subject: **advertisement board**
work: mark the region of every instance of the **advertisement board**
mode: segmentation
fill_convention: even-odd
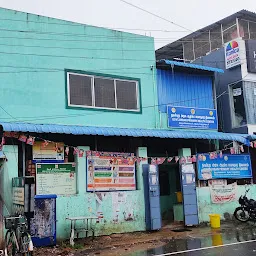
[[[199,108],[185,107],[173,106],[169,106],[167,107],[168,119],[168,127],[173,128],[183,128],[202,129],[206,129],[217,130],[218,128],[217,111],[214,109],[207,109]]]
[[[245,41],[246,45],[246,52],[247,64],[248,72],[252,73],[256,73],[256,40],[247,40]]]
[[[91,192],[96,191],[107,191],[130,190],[136,190],[135,166],[135,162],[133,158],[133,154],[125,153],[120,153],[98,152],[91,152],[91,155],[87,156],[87,191]]]
[[[237,66],[241,64],[240,55],[240,53],[239,44],[237,40],[233,40],[229,42],[228,42],[224,45],[225,63],[226,69],[229,69],[233,67]]]
[[[252,171],[251,164],[250,155],[246,154],[236,155],[223,155],[221,159],[220,157],[211,160],[209,154],[205,154],[200,157],[197,162],[198,174],[198,180],[225,179],[235,179],[252,178]]]
[[[13,208],[13,214],[16,215],[20,215],[33,216],[34,212],[34,208],[35,182],[34,177],[16,177],[12,179],[12,190],[13,198],[12,196]]]
[[[64,143],[58,142],[60,143],[48,142],[50,143],[40,142],[36,141],[33,146],[33,162],[36,163],[63,163],[64,161]]]
[[[63,195],[72,195],[77,193],[76,184],[76,176],[75,163],[55,164],[47,164],[43,163],[36,165],[36,193],[38,195],[46,195],[50,194]]]

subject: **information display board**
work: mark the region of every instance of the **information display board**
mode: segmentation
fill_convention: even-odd
[[[87,156],[87,191],[91,192],[96,191],[106,191],[129,190],[136,190],[135,166],[135,162],[133,158],[134,154],[124,153],[120,153],[98,152],[92,151],[90,155]]]
[[[39,195],[55,194],[58,195],[72,195],[77,193],[76,184],[76,176],[75,163],[63,163],[65,164],[59,163],[61,164],[37,164],[36,167],[37,174],[36,183],[36,194]]]
[[[216,130],[218,129],[218,122],[217,113],[216,109],[209,109],[199,108],[185,107],[173,106],[169,106],[167,107],[168,119],[168,127],[173,128],[205,129]]]
[[[63,163],[64,161],[64,143],[59,142],[59,143],[50,142],[48,143],[44,142],[36,141],[33,146],[33,162],[36,163]]]
[[[198,175],[198,180],[225,179],[237,179],[252,178],[252,171],[251,164],[250,155],[246,154],[236,155],[223,155],[221,159],[220,157],[211,160],[209,154],[205,154],[197,161]]]

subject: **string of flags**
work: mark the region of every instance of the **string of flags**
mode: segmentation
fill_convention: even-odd
[[[166,161],[169,163],[173,162],[182,164],[189,163],[194,163],[198,161],[203,160],[205,154],[209,154],[209,158],[212,160],[218,158],[223,158],[223,151],[229,150],[231,154],[235,154],[244,153],[244,145],[240,145],[237,147],[227,147],[224,149],[190,156],[186,156],[158,157],[137,157],[132,154],[131,156],[127,155],[126,158],[132,158],[134,162],[139,163],[143,161],[151,160],[151,164],[161,165]],[[2,138],[0,145],[0,150],[2,150],[5,143],[5,138],[13,138],[17,139],[22,142],[27,144],[33,146],[36,140],[36,139],[42,141],[42,147],[44,148],[51,143],[55,143],[55,150],[57,151],[59,147],[58,142],[55,142],[38,137],[16,132],[4,132],[4,136]],[[85,151],[73,146],[65,145],[65,153],[67,157],[70,153],[70,149],[73,149],[73,154],[79,157],[86,157],[91,156],[93,151]],[[256,141],[254,141],[249,143],[251,148],[256,148]],[[116,157],[120,153],[112,153],[112,157]],[[97,154],[101,155],[101,152],[97,152]]]

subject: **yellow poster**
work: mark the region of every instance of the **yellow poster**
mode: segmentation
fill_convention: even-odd
[[[38,163],[54,163],[58,162],[59,163],[63,163],[64,161],[64,143],[60,142],[57,143],[53,142],[49,142],[48,144],[44,142],[35,142],[33,146],[33,162]]]

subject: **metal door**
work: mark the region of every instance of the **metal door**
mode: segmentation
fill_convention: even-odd
[[[152,165],[144,164],[143,167],[144,190],[145,206],[145,213],[147,230],[156,230],[160,229],[162,225],[161,220],[160,199],[159,179],[158,174],[158,168],[156,165]]]
[[[192,164],[184,164],[180,165],[181,179],[181,183],[183,196],[183,200],[184,216],[185,226],[189,226],[198,225],[199,222],[198,217],[197,195],[196,193],[195,172],[194,164],[190,163]]]

